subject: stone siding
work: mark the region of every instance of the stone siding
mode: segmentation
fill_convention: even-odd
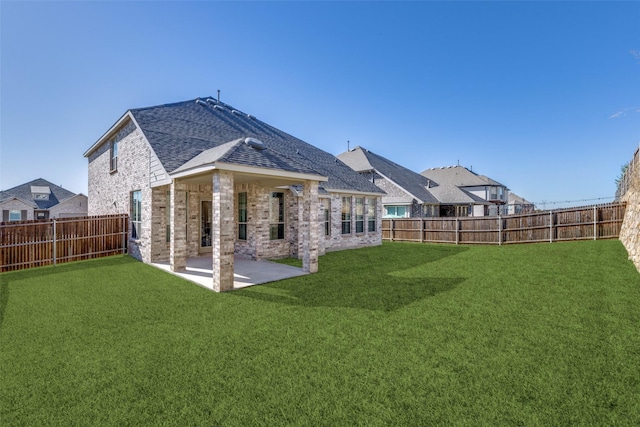
[[[130,234],[128,245],[130,255],[145,262],[151,262],[152,242],[151,236],[153,207],[152,202],[152,190],[149,185],[149,160],[151,156],[151,149],[143,135],[131,121],[127,121],[121,128],[117,130],[115,136],[118,143],[118,156],[117,171],[111,172],[110,168],[110,140],[103,144],[88,157],[88,215],[97,215],[116,214],[123,213],[130,214],[131,192],[140,190],[142,197],[142,211],[141,236],[137,239],[132,239]]]
[[[373,197],[369,196],[365,198],[365,218],[364,233],[355,233],[355,197],[364,197],[357,195],[332,193],[329,201],[330,205],[330,236],[325,236],[325,251],[332,251],[344,249],[350,249],[378,245],[382,244],[382,204],[381,197]],[[342,196],[348,197],[352,197],[351,222],[351,234],[342,234]],[[368,227],[367,208],[371,198],[377,199],[376,208],[376,232],[368,232]]]
[[[629,188],[626,193],[621,199],[627,203],[624,219],[619,238],[625,247],[630,258],[640,273],[640,167],[636,167],[632,172]]]

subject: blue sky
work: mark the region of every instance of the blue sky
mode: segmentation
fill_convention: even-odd
[[[503,183],[514,192],[546,208],[592,203],[581,201],[613,197],[619,171],[640,144],[640,2],[74,2],[1,2],[0,7],[1,64],[0,87],[0,188],[5,189],[41,177],[76,192],[87,193],[87,161],[82,154],[129,109],[221,94],[222,101],[336,155],[357,144],[419,173],[428,168],[460,164]]]

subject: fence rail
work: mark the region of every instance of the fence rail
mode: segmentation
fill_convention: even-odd
[[[126,252],[128,221],[128,214],[97,216],[30,221],[0,223],[0,272],[10,271],[80,260],[112,255]]]
[[[617,238],[620,232],[626,207],[625,203],[614,203],[609,204],[539,212],[527,214],[491,217],[459,218],[426,218],[382,219],[382,240],[421,242],[466,244],[483,244],[494,245],[575,240],[589,240]]]

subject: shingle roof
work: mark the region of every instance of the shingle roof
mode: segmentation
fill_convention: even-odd
[[[406,191],[410,193],[420,201],[424,203],[438,203],[437,198],[426,188],[436,184],[435,182],[394,162],[361,147],[357,147],[353,149],[337,156],[341,160],[359,172],[369,171],[374,169],[380,174],[391,180]]]
[[[431,168],[420,173],[422,175],[435,181],[441,184],[451,184],[459,187],[478,186],[484,186],[488,185],[495,186],[504,186],[496,181],[483,175],[479,175],[463,166],[448,166],[450,167]]]
[[[266,167],[290,171],[302,171],[328,177],[328,182],[320,183],[325,189],[374,193],[384,192],[328,153],[265,123],[226,104],[210,98],[205,98],[145,108],[129,110],[167,172],[171,173],[205,151],[248,137],[256,138],[265,143],[267,149],[260,153],[241,143],[223,154],[216,152],[208,153],[219,157],[218,161],[261,167]]]
[[[59,186],[55,185],[44,179],[40,178],[4,191],[0,192],[0,201],[15,197],[19,199],[33,203],[37,206],[37,209],[48,209],[76,194]],[[34,199],[33,196],[32,187],[42,187],[39,191],[44,192],[44,187],[49,188],[50,192],[48,200]]]

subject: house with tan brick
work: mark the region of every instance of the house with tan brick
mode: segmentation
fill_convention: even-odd
[[[39,220],[87,216],[88,202],[87,197],[81,193],[77,194],[42,178],[34,180],[0,192],[0,222],[6,222],[30,220]]]
[[[357,172],[368,177],[380,188],[387,193],[382,197],[383,211],[383,218],[415,218],[438,217],[465,217],[470,216],[477,212],[484,212],[486,206],[491,205],[488,201],[446,179],[436,179],[419,174],[367,149],[359,146],[341,154],[337,157]]]
[[[168,261],[172,271],[185,270],[187,257],[211,256],[213,289],[217,291],[233,289],[234,256],[257,260],[290,257],[302,258],[305,272],[317,272],[319,257],[327,251],[381,244],[382,190],[332,155],[227,104],[210,97],[126,111],[84,154],[88,161],[89,215],[124,213],[130,214],[129,254],[147,263]]]

